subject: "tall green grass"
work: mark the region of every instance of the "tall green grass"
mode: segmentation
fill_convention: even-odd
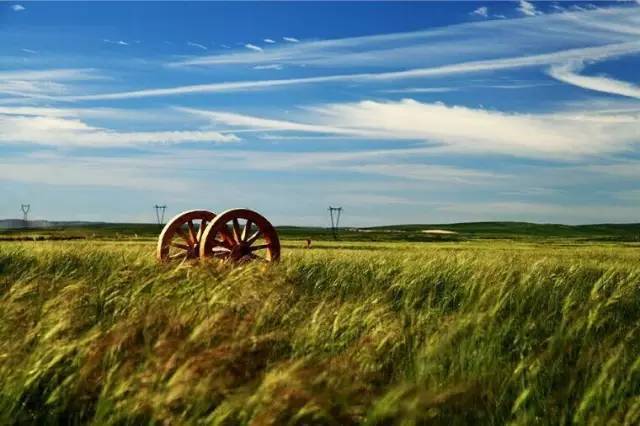
[[[0,424],[326,424],[639,424],[640,411],[640,249],[631,247],[540,247],[501,243],[449,246],[398,244],[286,250],[283,262],[274,266],[253,264],[236,268],[212,263],[204,265],[159,265],[154,261],[152,244],[14,243],[0,245]]]

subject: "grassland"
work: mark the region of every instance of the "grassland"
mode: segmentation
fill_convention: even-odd
[[[624,224],[570,225],[528,223],[524,222],[473,222],[453,224],[423,224],[386,226],[366,228],[342,228],[339,233],[339,239],[345,241],[374,242],[414,242],[492,240],[538,241],[543,240],[559,242],[640,242],[640,223]],[[95,223],[81,226],[63,226],[34,229],[0,229],[0,241],[20,239],[32,240],[67,239],[83,239],[117,241],[128,240],[147,241],[155,240],[161,229],[157,224]],[[278,231],[282,239],[311,239],[315,241],[325,241],[335,239],[330,229],[318,227],[305,227],[279,226]],[[423,231],[431,229],[453,231],[452,235],[429,235]]]
[[[159,265],[154,261],[152,241],[95,241],[0,242],[0,424],[328,424],[638,424],[640,420],[640,246],[636,243],[582,243],[528,239],[521,241],[488,240],[418,243],[386,242],[315,242],[313,250],[303,250],[301,241],[285,240],[283,262],[273,266],[254,264],[234,268],[216,263]]]

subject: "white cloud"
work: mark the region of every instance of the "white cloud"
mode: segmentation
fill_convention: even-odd
[[[253,67],[253,69],[260,70],[282,70],[283,67],[279,64],[270,64],[266,65],[257,65]]]
[[[37,54],[38,52],[36,50],[25,48],[23,48],[20,50],[26,53],[33,54]]]
[[[518,11],[527,16],[532,16],[541,15],[542,13],[541,11],[537,10],[534,4],[525,0],[520,0],[519,2],[519,6],[517,9]]]
[[[400,102],[381,102],[367,101],[356,103],[331,104],[307,109],[307,115],[300,121],[272,119],[222,112],[191,110],[182,110],[204,116],[217,123],[262,131],[274,131],[333,134],[340,134],[390,140],[421,140],[433,145],[430,152],[470,154],[477,153],[494,153],[539,158],[553,158],[571,160],[586,156],[625,151],[640,140],[640,114],[624,116],[600,116],[585,120],[581,115],[561,114],[511,114],[490,110],[422,103],[407,99]]]
[[[53,81],[23,80],[6,80],[4,81],[0,81],[0,93],[8,94],[14,96],[21,96],[47,99],[54,95],[63,95],[67,93],[67,85]]]
[[[548,74],[560,81],[583,88],[590,90],[633,98],[640,99],[640,87],[626,82],[605,77],[584,76],[577,73],[583,69],[583,63],[580,61],[570,61],[565,64],[552,66]]]
[[[108,39],[103,39],[103,42],[110,44],[112,44],[124,46],[128,46],[130,44],[122,40],[118,40],[116,41]]]
[[[470,13],[470,15],[473,15],[482,17],[487,18],[488,16],[488,7],[484,6],[480,7],[479,7]]]
[[[67,101],[121,99],[164,96],[193,93],[211,93],[261,89],[306,84],[350,81],[365,82],[388,81],[482,72],[546,65],[568,60],[581,59],[601,60],[610,57],[640,52],[640,42],[635,41],[594,47],[571,49],[545,54],[489,60],[466,62],[429,68],[422,68],[390,72],[348,74],[301,78],[273,80],[245,81],[184,86],[156,89],[151,89],[114,93],[62,97],[58,99]]]
[[[263,40],[265,43],[272,44],[276,43],[276,41],[272,39],[268,38],[266,38]]]
[[[282,40],[292,43],[296,43],[300,42],[300,40],[296,38],[292,37],[288,37],[286,36],[281,38],[284,39]]]
[[[286,120],[270,119],[226,112],[201,110],[189,108],[177,108],[178,110],[198,115],[217,123],[221,123],[230,126],[234,126],[255,129],[261,131],[275,130],[284,131],[293,131],[319,133],[357,135],[374,135],[370,133],[353,129],[341,128],[332,126],[300,123]]]
[[[255,51],[262,52],[263,50],[262,48],[253,44],[249,43],[248,43],[243,46],[246,48]]]
[[[604,203],[576,203],[572,202],[538,203],[515,201],[496,201],[492,202],[458,202],[436,207],[435,210],[439,211],[451,220],[451,216],[466,218],[463,220],[486,221],[504,220],[511,221],[534,221],[545,223],[590,224],[608,222],[617,222],[630,223],[637,220],[637,208],[630,206],[619,206],[613,207]],[[471,217],[469,212],[473,212]]]
[[[99,80],[107,78],[93,69],[46,69],[42,70],[20,69],[8,71],[0,71],[0,93],[21,97],[30,98],[52,100],[54,96],[70,95],[72,92],[68,83],[74,82]]]
[[[188,41],[187,44],[188,46],[197,48],[203,50],[207,50],[209,49],[205,46],[199,43],[195,43],[195,42]]]
[[[591,47],[637,40],[640,10],[635,8],[608,8],[600,10],[577,13],[563,13],[537,16],[527,19],[483,20],[413,32],[384,34],[329,40],[310,41],[297,43],[283,43],[264,52],[236,51],[185,60],[171,64],[183,66],[187,65],[208,66],[223,64],[235,64],[282,63],[324,68],[352,67],[357,68],[379,66],[385,69],[395,68],[400,69],[432,67],[458,62],[519,56],[523,52],[532,55],[583,47]]]
[[[392,89],[383,90],[382,93],[441,93],[459,90],[459,88],[449,87],[410,87],[406,88]]]
[[[489,171],[483,171],[438,165],[414,163],[384,163],[380,164],[375,164],[344,166],[339,167],[341,170],[352,171],[421,181],[442,182],[451,184],[486,185],[488,180],[501,179],[505,177]]]
[[[187,142],[234,142],[239,140],[235,135],[209,131],[159,131],[129,132],[117,131],[92,126],[74,116],[65,116],[62,110],[39,108],[30,108],[18,107],[15,111],[11,107],[0,110],[0,144],[29,144],[51,146],[110,147],[120,147],[151,144],[175,144]],[[33,113],[45,113],[37,116]]]
[[[26,80],[61,81],[84,80],[96,80],[107,78],[97,70],[92,68],[55,68],[51,69],[43,69],[39,70],[27,69],[20,69],[4,71],[0,71],[0,80]]]
[[[37,155],[33,154],[16,159],[0,158],[0,180],[7,181],[66,186],[88,186],[124,188],[147,191],[152,190],[174,193],[179,193],[192,190],[193,186],[184,178],[175,178],[158,169],[144,167],[144,160],[136,164],[121,162],[116,159],[83,157],[68,157],[52,155]]]
[[[15,4],[11,6],[12,10],[16,12],[24,11],[25,9],[25,7],[20,4]]]

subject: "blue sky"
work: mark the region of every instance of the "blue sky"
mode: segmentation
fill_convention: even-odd
[[[0,2],[0,217],[18,217],[20,204],[30,202],[34,218],[64,220],[152,221],[154,203],[168,204],[168,215],[193,207],[220,211],[237,206],[257,209],[278,224],[328,225],[328,205],[343,205],[345,227],[400,223],[438,223],[484,220],[518,220],[567,223],[638,222],[640,215],[640,8],[639,2],[520,2],[188,3],[110,3],[10,2]]]

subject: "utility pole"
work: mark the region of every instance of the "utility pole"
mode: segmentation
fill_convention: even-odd
[[[21,204],[21,209],[23,213],[23,225],[24,227],[28,227],[28,214],[30,210],[30,204]]]
[[[343,208],[341,207],[335,207],[329,206],[329,210],[331,221],[331,227],[334,239],[337,240],[337,235],[339,228],[339,223],[341,215]]]
[[[167,206],[165,205],[155,205],[154,208],[155,208],[157,223],[160,227],[164,224],[164,220],[165,212]]]

